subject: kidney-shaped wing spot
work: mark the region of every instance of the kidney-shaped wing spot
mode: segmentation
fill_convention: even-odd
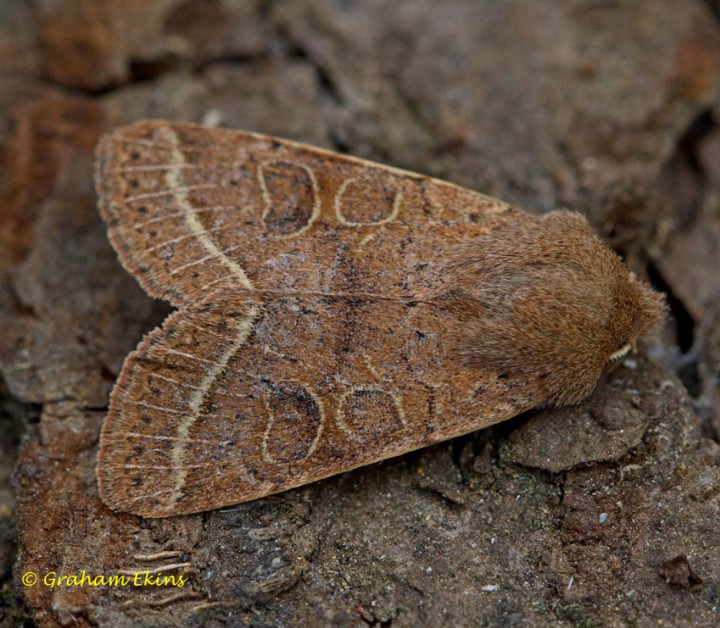
[[[262,220],[270,234],[287,238],[295,238],[311,227],[320,214],[320,192],[317,178],[311,168],[305,165],[290,163],[286,161],[275,160],[261,163],[258,167],[258,180],[262,191],[263,201]]]
[[[267,423],[262,442],[262,454],[265,461],[272,465],[306,461],[314,453],[322,436],[326,421],[323,401],[309,384],[293,381],[286,381],[281,384],[274,383],[263,399],[267,414]]]

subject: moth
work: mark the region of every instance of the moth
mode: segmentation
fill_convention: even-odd
[[[539,405],[575,404],[591,393],[607,364],[622,358],[638,337],[652,330],[663,316],[663,298],[629,271],[617,256],[595,236],[581,214],[559,211],[537,218],[503,202],[436,179],[264,135],[164,121],[145,121],[109,133],[98,144],[96,178],[101,213],[120,259],[149,295],[169,301],[177,309],[127,357],[114,389],[100,439],[97,473],[100,496],[111,508],[151,517],[187,514],[256,499],[486,427]]]

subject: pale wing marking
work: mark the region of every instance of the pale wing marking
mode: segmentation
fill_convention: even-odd
[[[208,392],[216,379],[224,370],[231,359],[245,343],[251,332],[259,312],[259,307],[253,306],[246,317],[238,321],[235,327],[236,334],[234,340],[225,350],[216,362],[212,364],[201,381],[199,387],[192,393],[189,404],[190,413],[178,425],[176,434],[178,439],[172,449],[171,459],[177,470],[174,479],[173,501],[177,502],[182,496],[182,490],[186,481],[188,470],[186,458],[186,450],[191,428],[200,416],[201,407]],[[207,232],[199,218],[188,196],[188,187],[181,184],[185,158],[180,146],[180,141],[175,132],[168,127],[160,127],[157,135],[171,147],[172,162],[177,166],[168,170],[166,177],[169,188],[173,189],[174,202],[181,211],[185,225],[207,252],[209,257],[219,258],[245,289],[252,289],[253,285],[242,267],[234,260],[227,256],[231,249],[222,250]]]

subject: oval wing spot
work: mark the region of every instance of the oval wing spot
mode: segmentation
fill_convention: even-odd
[[[339,403],[337,414],[337,423],[341,430],[353,440],[364,441],[373,436],[384,439],[405,429],[406,425],[405,413],[399,396],[377,388],[356,387],[343,395]]]
[[[268,415],[268,419],[262,442],[262,454],[264,459],[271,464],[281,464],[298,463],[307,459],[316,449],[324,428],[324,411],[322,401],[311,388],[298,382],[275,387],[264,395],[264,402]]]
[[[261,163],[258,168],[258,179],[262,190],[263,202],[263,210],[262,219],[271,234],[282,237],[295,237],[310,227],[319,214],[320,200],[317,180],[311,169],[305,166],[278,160]]]
[[[360,226],[379,225],[394,220],[398,215],[402,198],[402,192],[394,188],[389,188],[384,184],[379,184],[377,180],[358,178],[351,178],[344,181],[339,187],[334,200],[334,207],[337,219],[340,223],[351,226]]]

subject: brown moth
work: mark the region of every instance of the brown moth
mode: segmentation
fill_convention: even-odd
[[[258,498],[477,430],[541,404],[576,404],[593,390],[606,364],[623,356],[636,338],[655,327],[663,315],[663,299],[635,277],[593,233],[579,213],[553,212],[539,219],[502,202],[435,179],[264,135],[152,120],[120,129],[102,138],[97,152],[97,187],[110,238],[123,263],[150,295],[167,300],[178,309],[128,356],[111,396],[109,413],[102,430],[97,472],[101,497],[112,508],[151,517],[193,513]]]

